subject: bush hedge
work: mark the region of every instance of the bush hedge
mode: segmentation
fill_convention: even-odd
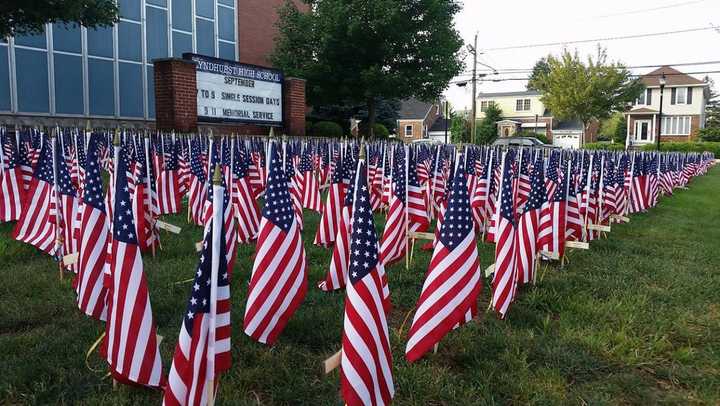
[[[328,121],[318,121],[312,126],[312,130],[311,135],[318,137],[329,137],[338,138],[342,137],[343,133],[342,127],[338,124],[334,122]]]
[[[378,123],[376,123],[373,127],[374,136],[377,138],[388,138],[389,134],[389,132],[387,128],[382,124]]]
[[[625,149],[625,145],[620,143],[587,143],[584,145],[584,149],[591,150],[600,150],[617,151],[621,151]]]
[[[720,142],[720,127],[708,127],[699,130],[699,137],[701,141],[710,142]]]
[[[720,157],[720,142],[662,142],[660,147],[661,151],[680,152],[704,152],[706,151],[714,153],[716,157]],[[652,151],[656,150],[656,144],[649,144],[642,147],[642,150],[647,151]]]

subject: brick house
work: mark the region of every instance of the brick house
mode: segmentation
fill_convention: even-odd
[[[669,66],[663,66],[641,77],[641,82],[647,87],[629,110],[624,113],[627,119],[627,144],[636,146],[645,144],[656,143],[658,131],[661,141],[691,141],[697,139],[699,129],[704,128],[705,122],[705,109],[709,96],[708,84],[704,81],[683,73]],[[663,94],[662,117],[660,117],[660,80],[664,77],[665,83]]]
[[[429,138],[429,130],[440,116],[441,109],[439,103],[428,103],[412,98],[402,101],[397,122],[397,133],[396,138],[406,143]]]

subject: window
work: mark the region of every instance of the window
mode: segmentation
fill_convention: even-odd
[[[218,57],[223,59],[234,60],[235,60],[235,44],[233,43],[220,42],[219,45],[219,53]]]
[[[192,32],[191,2],[191,0],[172,0],[172,25],[174,29],[185,30],[183,31]]]
[[[162,7],[167,7],[167,3],[166,0],[146,0],[147,5],[148,4],[153,4]]]
[[[487,110],[489,107],[494,105],[496,103],[493,101],[481,101],[480,111],[483,112],[487,111]]]
[[[173,41],[173,56],[178,57],[182,57],[182,53],[192,53],[192,35],[190,35],[174,31],[172,35]]]
[[[636,100],[636,105],[643,105],[648,106],[652,104],[652,90],[650,89],[645,89]]]
[[[11,109],[10,94],[9,65],[8,48],[7,46],[0,46],[0,111],[8,111]]]
[[[663,135],[689,135],[691,128],[691,117],[687,116],[667,116],[662,118],[661,133]]]
[[[15,44],[18,45],[39,48],[46,49],[46,37],[45,32],[39,34],[29,35],[19,35],[15,37]]]
[[[405,128],[405,137],[412,137],[413,135],[413,126],[411,125],[406,125]]]
[[[141,7],[141,0],[120,0],[119,5],[120,17],[133,20],[140,21]]]
[[[167,31],[167,12],[153,7],[146,7],[146,30],[147,52],[147,57],[148,63],[154,59],[168,57]]]
[[[516,111],[529,111],[530,109],[531,103],[530,99],[517,99],[516,102]]]
[[[77,114],[79,115],[84,113],[83,96],[83,83],[82,60],[80,56],[76,56],[54,53],[54,71],[55,79],[54,83],[55,95],[55,105],[56,113],[61,114]]]
[[[88,54],[92,56],[98,56],[112,58],[113,56],[113,29],[108,27],[107,28],[87,29],[87,42]]]
[[[18,104],[18,110],[22,112],[30,112],[49,113],[49,106],[48,73],[48,64],[47,53],[43,51],[38,51],[15,48],[16,75]]]
[[[219,4],[223,4],[232,7],[234,7],[234,0],[218,0],[218,1]]]
[[[126,63],[119,63],[119,74],[120,110],[120,116],[127,117],[143,117],[143,103],[142,68],[140,64]]]
[[[118,25],[118,54],[120,59],[135,61],[141,61],[141,25],[139,24],[122,21]]]
[[[671,104],[688,104],[688,87],[679,87],[677,88],[671,88]]]
[[[79,26],[71,24],[59,24],[57,23],[53,25],[53,50],[60,51],[79,53],[82,51],[81,46],[81,34]]]
[[[89,102],[89,111],[91,115],[103,115],[110,116],[114,115],[114,95],[113,62],[111,61],[89,58],[88,63]]]
[[[234,41],[235,37],[234,32],[234,27],[235,15],[234,10],[223,7],[218,7],[218,34],[220,39],[231,41]]]
[[[196,0],[196,14],[199,16],[209,18],[211,19],[214,18],[214,4],[213,0]]]
[[[197,18],[196,21],[196,45],[198,54],[213,56],[215,55],[214,26],[213,22]]]

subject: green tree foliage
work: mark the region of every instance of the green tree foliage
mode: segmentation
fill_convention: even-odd
[[[328,121],[319,121],[314,124],[312,128],[312,136],[321,137],[329,137],[338,138],[342,137],[343,133],[342,127],[338,124],[334,122]]]
[[[61,0],[45,1],[1,0],[0,5],[0,38],[16,35],[42,33],[45,24],[59,22],[69,24],[79,24],[91,28],[113,25],[117,20],[118,9],[115,0]]]
[[[709,100],[705,107],[706,119],[705,127],[699,131],[699,138],[703,141],[720,141],[720,95],[717,94],[714,89],[714,81],[708,77],[705,78],[708,83],[709,95]]]
[[[476,133],[476,143],[481,144],[491,144],[497,137],[497,122],[502,120],[502,111],[495,103],[490,103],[486,109],[484,118],[477,124]]]
[[[451,125],[449,129],[451,141],[453,143],[465,143],[469,142],[470,138],[470,128],[468,120],[464,117],[460,115],[455,114],[451,116]]]
[[[310,12],[302,12],[290,1],[279,9],[278,35],[272,61],[289,75],[307,78],[307,98],[311,105],[331,104],[352,105],[363,103],[367,106],[368,124],[372,127],[376,120],[378,97],[393,100],[415,97],[422,100],[435,100],[463,67],[459,52],[462,45],[462,39],[454,27],[454,17],[460,10],[460,4],[452,0],[305,0],[309,5]]]
[[[620,144],[624,145],[626,143],[627,131],[627,119],[625,115],[622,115],[619,120],[615,128],[615,131],[613,135],[613,141]]]
[[[548,63],[548,57],[543,57],[536,62],[534,66],[528,82],[526,86],[527,90],[540,90],[540,78],[546,76],[550,71],[550,67]]]
[[[533,85],[542,93],[541,99],[543,103],[553,114],[558,120],[567,120],[578,119],[583,123],[585,130],[593,120],[601,120],[609,118],[614,112],[623,111],[628,104],[638,97],[640,93],[644,90],[644,86],[639,80],[632,77],[630,71],[621,64],[616,62],[608,62],[605,49],[599,48],[597,58],[588,57],[584,63],[576,53],[570,53],[566,49],[560,57],[550,56],[546,58],[549,69],[546,73],[539,74]]]
[[[625,118],[622,112],[616,112],[610,117],[601,121],[600,126],[598,132],[598,141],[606,141],[615,140],[621,131],[623,135],[622,137],[624,143],[624,135],[626,131],[626,123]]]

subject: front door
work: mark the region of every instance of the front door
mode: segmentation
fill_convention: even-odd
[[[650,130],[651,126],[651,120],[635,120],[635,141],[640,143],[647,142],[651,142],[653,137]]]

